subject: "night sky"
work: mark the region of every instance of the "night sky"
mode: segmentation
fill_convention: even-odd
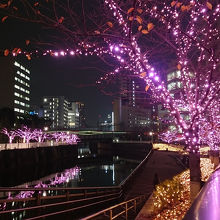
[[[57,58],[48,56],[44,57],[33,58],[29,61],[32,76],[31,79],[31,104],[40,106],[42,96],[46,95],[57,96],[64,96],[71,101],[80,101],[85,103],[87,123],[90,126],[95,127],[99,118],[99,114],[104,119],[107,114],[112,112],[112,97],[104,95],[97,87],[95,83],[97,79],[104,74],[107,69],[105,64],[95,57],[61,57]],[[5,22],[0,24],[1,35],[0,36],[0,48],[2,52],[7,48],[11,49],[17,47],[21,47],[25,46],[25,40],[35,36],[35,34],[39,36],[39,29],[32,24],[28,24],[15,21],[8,19]]]

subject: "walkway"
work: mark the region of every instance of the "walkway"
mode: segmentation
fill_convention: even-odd
[[[180,163],[180,158],[181,156],[176,152],[156,151],[155,150],[149,159],[143,166],[142,170],[137,175],[135,179],[133,184],[129,190],[128,194],[126,195],[125,200],[128,200],[140,195],[151,195],[153,191],[153,180],[156,172],[161,182],[167,179],[169,179],[181,172],[185,169],[181,162]]]

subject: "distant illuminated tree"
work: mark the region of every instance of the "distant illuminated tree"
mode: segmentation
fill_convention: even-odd
[[[176,131],[168,131],[166,132],[165,132],[159,135],[159,139],[160,139],[165,142],[170,143],[175,142],[173,141],[178,141],[177,138],[178,132]]]
[[[5,15],[21,19],[28,21],[40,23],[56,30],[58,34],[56,38],[62,42],[62,48],[69,46],[71,48],[60,50],[46,50],[41,53],[37,51],[33,52],[23,52],[29,60],[34,53],[45,55],[49,54],[55,57],[83,55],[95,55],[101,57],[105,61],[111,62],[108,58],[113,56],[115,68],[112,72],[102,77],[97,83],[99,84],[121,71],[125,71],[143,79],[146,83],[146,91],[150,88],[154,97],[168,109],[178,130],[182,132],[186,146],[190,154],[190,175],[191,181],[196,182],[201,179],[199,150],[202,140],[199,131],[202,120],[210,106],[219,101],[220,83],[218,75],[219,61],[219,42],[220,36],[219,27],[220,5],[218,1],[202,1],[188,0],[184,1],[136,0],[121,1],[117,0],[91,1],[52,1],[38,2],[21,0],[25,10],[16,10],[16,2],[1,7],[9,10],[2,10]],[[179,79],[181,83],[181,92],[179,97],[173,96],[167,89],[161,75],[154,65],[153,58],[157,54],[168,57],[164,51],[165,47],[172,55],[170,60],[175,60],[176,68],[180,73]],[[12,51],[4,50],[5,55],[22,53],[22,49],[16,48]],[[182,110],[188,114],[188,119],[183,118]],[[26,40],[27,45],[31,42]],[[4,22],[7,17],[3,17]]]
[[[74,134],[69,134],[66,139],[66,143],[71,144],[76,144],[79,140],[78,136]]]
[[[79,139],[77,135],[73,134],[70,134],[66,132],[55,132],[51,134],[51,138],[53,139],[54,138],[57,143],[61,141],[63,143],[72,144],[76,144]]]
[[[3,128],[5,129],[2,129],[2,133],[8,136],[9,140],[9,143],[12,143],[14,139],[17,135],[16,131],[14,130],[12,130],[8,131],[7,128]]]
[[[31,129],[26,126],[22,127],[21,129],[17,129],[16,131],[17,135],[18,136],[23,139],[23,143],[29,143],[30,141],[30,140],[34,139],[34,133]]]
[[[48,137],[47,133],[44,132],[40,129],[36,129],[33,131],[34,139],[40,143],[45,141]]]

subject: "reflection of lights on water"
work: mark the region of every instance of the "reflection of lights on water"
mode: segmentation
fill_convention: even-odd
[[[113,184],[115,184],[115,169],[114,164],[112,165],[113,169],[112,167],[113,172],[112,179],[113,180]]]
[[[66,169],[63,173],[59,174],[56,174],[55,177],[52,178],[48,181],[46,181],[50,183],[43,183],[42,181],[40,182],[36,185],[30,187],[39,188],[44,188],[53,187],[60,184],[67,183],[71,180],[74,179],[81,173],[81,169],[80,168],[76,166],[76,167],[70,169]],[[19,199],[24,198],[29,198],[34,196],[35,191],[22,191],[17,194],[18,195],[12,196],[11,192],[8,193],[8,198],[9,200],[15,198]],[[6,203],[2,205],[0,205],[0,209],[5,210],[6,208]],[[43,191],[42,194],[42,196],[47,196],[47,191]],[[52,193],[53,191],[48,190],[48,194]],[[14,204],[16,203],[12,202],[12,206],[16,205]],[[15,212],[10,213],[13,215],[14,213]],[[28,185],[25,187],[28,188]],[[25,206],[25,203],[22,205]],[[41,193],[40,191],[39,193]],[[57,195],[57,192],[56,193]]]

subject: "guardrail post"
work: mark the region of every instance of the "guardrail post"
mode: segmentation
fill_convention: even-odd
[[[112,208],[110,211],[110,217],[109,215],[110,218],[108,219],[112,220]]]
[[[85,188],[84,193],[84,198],[88,197],[87,196],[87,190]]]
[[[134,210],[136,214],[137,208],[136,210],[137,206],[136,199],[134,201]]]
[[[41,198],[40,191],[36,191],[37,195],[36,193],[36,197],[37,205],[40,205],[41,203]]]
[[[126,201],[125,206],[125,219],[127,220],[128,216],[127,210],[128,212],[128,205]]]
[[[69,201],[69,190],[66,190],[66,200]]]

